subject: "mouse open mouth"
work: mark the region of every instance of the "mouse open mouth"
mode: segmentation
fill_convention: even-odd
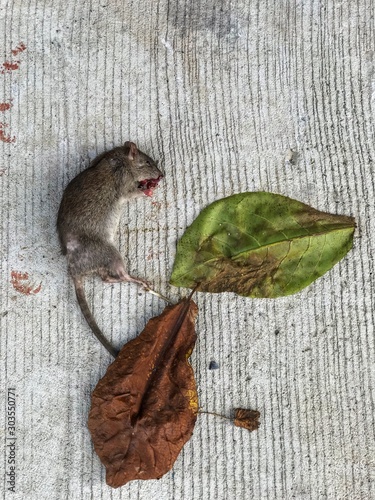
[[[158,178],[148,179],[143,180],[139,182],[138,187],[145,195],[150,197],[153,195],[153,191],[158,185],[158,184],[163,177],[161,174]]]

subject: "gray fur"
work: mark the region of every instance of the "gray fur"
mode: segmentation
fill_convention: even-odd
[[[162,174],[152,159],[137,149],[135,143],[127,142],[122,147],[118,147],[97,157],[88,168],[76,176],[65,189],[58,213],[57,228],[63,254],[67,256],[69,273],[73,279],[78,302],[84,316],[95,335],[111,354],[115,357],[117,352],[104,337],[90,311],[84,294],[83,283],[84,278],[89,275],[99,275],[103,280],[110,283],[128,281],[147,286],[145,281],[131,276],[127,273],[123,259],[113,243],[124,203],[151,191],[154,186],[147,190],[140,188],[140,181],[154,179],[156,185]]]

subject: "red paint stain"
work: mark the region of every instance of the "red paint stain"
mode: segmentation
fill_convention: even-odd
[[[17,271],[11,271],[11,283],[14,289],[22,294],[27,295],[36,294],[40,292],[42,285],[41,283],[36,287],[30,283],[29,278],[29,273],[24,273]]]
[[[20,42],[16,48],[11,51],[13,56],[17,55],[22,52],[27,48],[23,42]]]
[[[5,72],[9,72],[15,70],[19,68],[20,61],[10,62],[12,61],[4,61],[6,62],[2,63],[3,68],[1,72],[3,75]]]
[[[20,64],[19,60],[14,61],[10,60],[3,62],[0,66],[0,74],[6,74],[18,69]],[[8,134],[7,135],[4,129],[8,126],[5,124],[0,122],[0,141],[7,143],[14,143],[16,139],[15,137]],[[26,45],[21,41],[15,48],[11,50],[12,56],[16,56],[26,50]],[[11,100],[8,102],[4,102],[0,103],[0,112],[4,112],[9,110],[12,107]]]
[[[3,74],[8,73],[10,72],[18,69],[20,64],[19,60],[14,61],[8,60],[4,61],[0,67],[1,68],[0,73]],[[27,49],[26,48],[25,44],[21,41],[16,48],[11,51],[12,55],[15,56]]]
[[[5,111],[9,110],[12,106],[11,102],[2,102],[4,103],[0,103],[0,111]]]
[[[0,123],[0,141],[7,143],[14,143],[16,139],[14,136],[12,138],[11,136],[6,134],[4,130],[8,125],[4,123]]]

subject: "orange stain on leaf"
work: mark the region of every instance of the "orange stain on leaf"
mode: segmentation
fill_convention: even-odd
[[[42,285],[41,283],[36,287],[30,282],[30,278],[28,272],[24,273],[17,271],[12,270],[11,273],[11,283],[14,289],[19,292],[25,295],[30,295],[39,293],[41,289]]]

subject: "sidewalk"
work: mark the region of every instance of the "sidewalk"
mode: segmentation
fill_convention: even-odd
[[[0,310],[1,396],[0,427],[4,452],[0,464],[3,499],[54,500],[118,499],[201,500],[375,499],[375,458],[374,235],[374,56],[373,1],[327,2],[182,1],[41,1],[0,0],[0,201]],[[131,273],[147,279],[162,293],[176,301],[188,291],[168,285],[178,239],[205,205],[234,193],[263,190],[290,196],[323,211],[355,216],[357,224],[353,250],[327,274],[297,295],[273,300],[252,300],[230,294],[198,294],[198,341],[191,359],[196,375],[201,408],[229,415],[234,407],[256,408],[261,413],[259,430],[251,433],[208,415],[199,416],[192,439],[186,444],[172,471],[158,481],[135,482],[115,491],[105,484],[104,469],[94,453],[87,427],[90,394],[111,360],[82,319],[58,244],[55,223],[63,189],[96,155],[130,139],[158,162],[166,176],[152,199],[137,199],[126,207],[120,224],[118,245]],[[164,303],[132,285],[109,285],[90,279],[85,286],[95,318],[117,348],[137,335],[149,319],[163,311]],[[15,469],[10,471],[7,410],[15,405]],[[9,471],[15,474],[15,495],[8,490]]]

